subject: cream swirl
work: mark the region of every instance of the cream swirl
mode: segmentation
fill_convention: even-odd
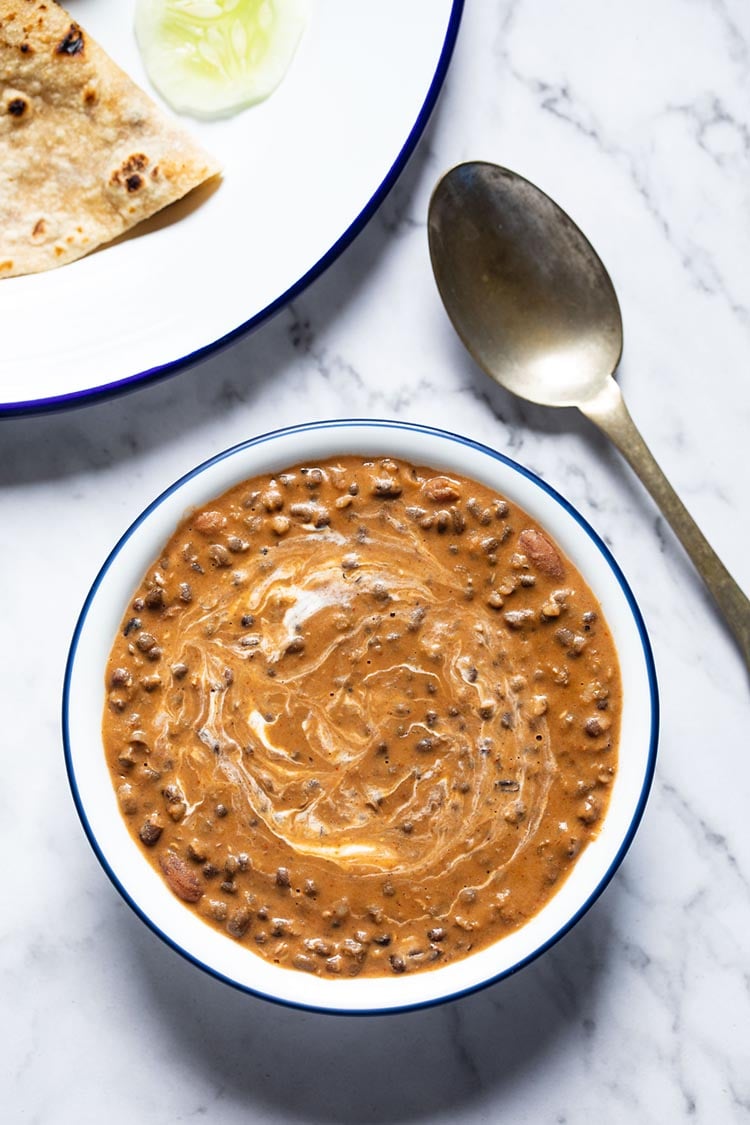
[[[255,556],[213,600],[186,606],[173,623],[170,647],[191,671],[181,687],[165,698],[158,749],[173,759],[188,806],[187,822],[201,803],[207,770],[232,782],[234,811],[244,824],[256,824],[300,855],[328,860],[350,875],[399,874],[425,887],[471,857],[492,854],[487,881],[510,863],[536,834],[555,768],[546,721],[526,714],[513,684],[513,645],[526,643],[496,626],[483,601],[463,584],[461,571],[424,554],[413,528],[380,519],[375,536],[363,525],[354,544],[326,528],[281,540],[271,553]]]

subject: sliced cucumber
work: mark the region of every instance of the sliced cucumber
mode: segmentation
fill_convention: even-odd
[[[267,97],[277,86],[289,68],[309,15],[310,0],[137,0],[135,22],[137,39],[149,77],[157,89],[176,111],[200,117],[226,116]]]

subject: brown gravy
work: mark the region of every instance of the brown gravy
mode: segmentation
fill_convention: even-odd
[[[534,915],[553,894],[599,826],[616,768],[621,692],[617,656],[599,605],[579,573],[528,515],[482,484],[385,458],[368,460],[347,456],[242,483],[184,519],[136,591],[113,646],[107,669],[103,738],[119,804],[136,841],[176,894],[209,923],[274,963],[324,975],[393,974],[444,964],[493,942]]]

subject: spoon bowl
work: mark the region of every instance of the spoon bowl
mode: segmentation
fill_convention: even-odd
[[[504,168],[482,162],[460,165],[437,185],[430,208],[429,235],[433,271],[447,311],[461,339],[477,363],[515,394],[542,405],[574,406],[598,393],[618,364],[622,350],[622,321],[616,293],[605,267],[585,236],[561,208],[530,182]]]
[[[511,170],[486,162],[469,162],[451,169],[437,185],[430,203],[428,221],[430,256],[439,292],[454,327],[477,364],[500,385],[518,396],[542,405],[576,407],[612,439],[653,497],[716,601],[750,668],[750,602],[721,562],[664,475],[633,422],[613,376],[622,352],[622,319],[612,280],[592,246],[570,217],[541,190]]]

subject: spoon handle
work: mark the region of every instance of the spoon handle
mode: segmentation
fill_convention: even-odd
[[[611,377],[597,395],[579,406],[580,410],[604,432],[619,449],[649,492],[685,549],[714,599],[738,642],[746,663],[750,670],[750,602],[724,566],[675,492],[644,441],[629,412],[616,382]]]

